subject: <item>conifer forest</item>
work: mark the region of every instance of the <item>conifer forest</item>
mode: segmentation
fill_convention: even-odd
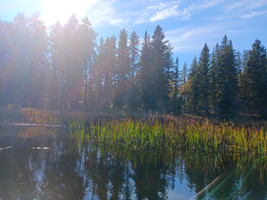
[[[252,41],[251,49],[239,52],[234,49],[234,43],[226,35],[222,37],[222,41],[211,48],[205,43],[199,55],[194,58],[191,63],[179,63],[179,57],[173,56],[173,47],[165,36],[164,32],[160,26],[156,26],[153,33],[145,32],[143,36],[138,36],[135,31],[128,33],[125,29],[121,30],[118,38],[111,36],[97,40],[97,34],[92,27],[91,23],[87,17],[78,20],[75,15],[71,16],[66,24],[56,23],[47,28],[37,14],[27,17],[22,13],[18,13],[11,22],[0,21],[0,107],[6,107],[10,105],[55,110],[64,110],[94,112],[111,112],[118,111],[164,113],[178,114],[183,112],[208,116],[213,115],[229,116],[236,115],[249,115],[264,118],[267,114],[267,58],[266,49],[259,39]]]

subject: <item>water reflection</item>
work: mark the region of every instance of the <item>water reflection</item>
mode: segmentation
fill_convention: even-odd
[[[163,151],[129,151],[120,146],[114,147],[102,146],[96,143],[83,143],[70,138],[66,130],[58,128],[57,129],[47,128],[13,127],[0,129],[0,147],[12,147],[0,152],[0,199],[117,199],[210,199],[267,199],[267,193],[266,162],[261,160],[252,160],[244,156],[240,158],[235,158],[224,155],[197,155],[195,151],[180,152],[176,154],[168,154]],[[198,194],[218,176],[218,180],[203,192]],[[51,149],[33,149],[33,147],[48,147]]]

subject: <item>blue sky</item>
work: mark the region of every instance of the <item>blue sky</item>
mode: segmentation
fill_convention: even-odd
[[[267,47],[267,0],[186,0],[87,0],[0,0],[0,20],[5,21],[12,21],[13,17],[19,12],[23,12],[28,16],[38,11],[47,26],[53,23],[58,19],[65,23],[72,13],[76,14],[78,18],[88,16],[92,23],[93,27],[99,36],[107,37],[113,35],[118,36],[121,29],[125,28],[129,35],[134,29],[141,39],[146,29],[151,36],[156,26],[160,25],[164,30],[166,37],[171,43],[174,48],[173,53],[180,58],[180,67],[186,61],[189,66],[195,54],[198,57],[206,41],[211,51],[217,42],[220,42],[225,34],[232,40],[235,49],[242,52],[245,49],[250,49],[252,44],[256,39],[260,39],[263,45]]]

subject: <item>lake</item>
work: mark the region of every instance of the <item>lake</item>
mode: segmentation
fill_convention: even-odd
[[[191,151],[183,151],[170,154],[160,150],[128,150],[120,146],[105,146],[93,141],[89,142],[78,141],[70,135],[68,129],[64,128],[20,126],[2,126],[0,130],[0,200],[10,200],[68,199],[72,200],[81,199],[148,199],[152,200],[161,199],[245,199],[262,200],[267,199],[267,179],[266,160],[253,159],[253,155],[232,155],[202,154],[195,149]]]

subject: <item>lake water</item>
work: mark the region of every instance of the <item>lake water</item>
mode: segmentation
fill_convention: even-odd
[[[12,200],[67,199],[71,200],[88,199],[148,199],[152,200],[161,199],[245,199],[262,200],[267,199],[267,179],[266,160],[253,159],[249,163],[247,156],[236,158],[232,156],[220,155],[199,155],[196,150],[171,154],[160,150],[140,151],[134,150],[130,151],[120,147],[108,147],[92,142],[79,142],[70,136],[67,129],[62,128],[28,127],[0,127],[0,200]]]

